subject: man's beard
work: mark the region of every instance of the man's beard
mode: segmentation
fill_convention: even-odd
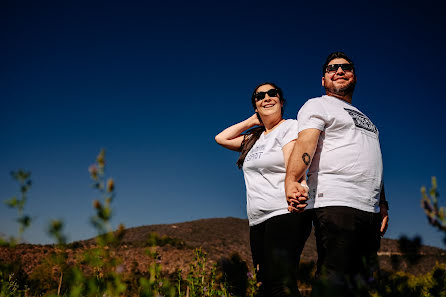
[[[347,85],[339,88],[336,88],[333,86],[329,88],[325,88],[327,93],[329,93],[340,96],[352,95],[354,91],[356,83],[356,79],[355,81],[353,81]]]

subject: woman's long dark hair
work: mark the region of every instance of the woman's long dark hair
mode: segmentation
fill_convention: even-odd
[[[248,153],[254,145],[259,138],[261,134],[265,131],[265,128],[262,124],[261,126],[257,126],[249,130],[244,134],[244,138],[241,145],[240,149],[241,153],[236,163],[239,169],[242,169],[244,161]],[[285,104],[285,100],[282,89],[275,84],[270,82],[264,82],[256,87],[253,92],[251,98],[252,105],[255,111],[256,107],[256,100],[255,95],[259,87],[266,85],[270,85],[277,89],[279,95],[279,99],[281,103]],[[281,113],[283,117],[283,106],[282,108]],[[258,116],[260,122],[262,122],[260,116]]]

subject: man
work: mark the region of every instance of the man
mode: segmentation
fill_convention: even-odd
[[[286,194],[291,211],[301,211],[308,205],[314,205],[314,222],[318,253],[318,281],[313,287],[312,296],[366,296],[372,277],[371,271],[377,258],[376,254],[380,245],[380,237],[384,235],[388,224],[388,207],[385,197],[382,176],[382,159],[377,129],[366,116],[351,104],[357,79],[353,62],[343,52],[336,52],[329,55],[323,67],[322,85],[325,89],[326,95],[308,100],[298,113],[298,138],[294,146],[287,169],[287,175],[285,181]],[[308,168],[308,189],[304,188],[298,181],[303,177]]]

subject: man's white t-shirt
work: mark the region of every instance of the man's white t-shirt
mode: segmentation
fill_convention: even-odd
[[[288,205],[286,199],[284,183],[286,172],[282,147],[297,138],[297,120],[289,119],[281,123],[281,124],[268,134],[262,134],[248,153],[244,161],[243,167],[247,196],[247,212],[250,226],[256,225],[263,222],[268,219],[275,216],[289,213],[287,209]]]
[[[330,206],[345,206],[369,212],[379,212],[379,201],[382,182],[382,174],[383,170],[381,150],[378,137],[379,132],[370,119],[349,103],[334,97],[324,95],[324,96],[308,100],[300,110],[297,117],[299,132],[309,128],[315,128],[322,131],[320,135],[316,151],[308,171],[309,204],[314,204],[314,208]]]

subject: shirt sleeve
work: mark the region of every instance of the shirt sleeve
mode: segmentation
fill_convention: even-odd
[[[298,135],[298,130],[297,121],[295,120],[286,120],[288,121],[283,124],[288,124],[283,128],[285,128],[279,140],[281,147],[285,146],[285,145],[294,140],[297,139]]]
[[[298,133],[306,129],[313,128],[324,131],[326,122],[328,121],[328,118],[321,102],[317,99],[310,99],[305,103],[299,111],[297,116],[298,124]]]

